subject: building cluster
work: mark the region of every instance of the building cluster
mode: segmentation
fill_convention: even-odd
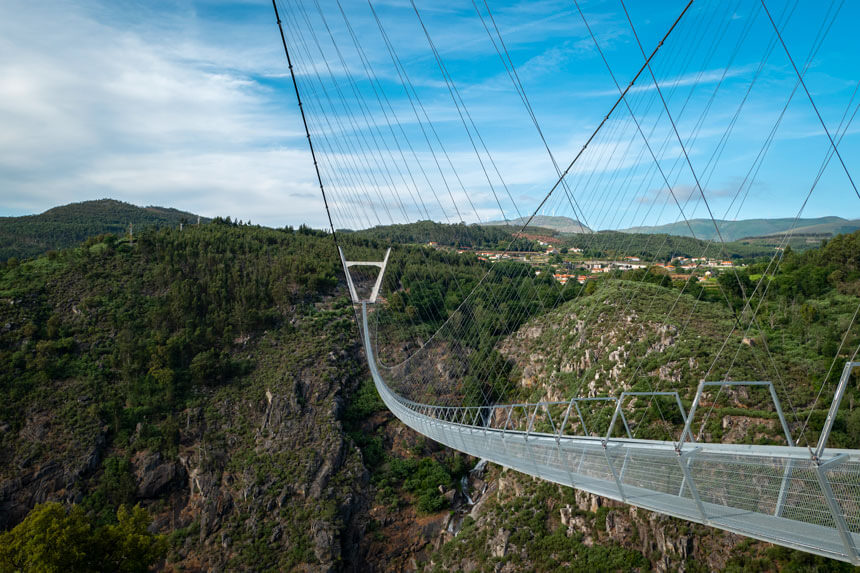
[[[525,254],[515,252],[493,251],[484,250],[475,252],[479,260],[494,262],[502,260],[509,260],[514,261],[527,262]],[[457,251],[461,253],[465,251]]]
[[[708,258],[695,258],[677,257],[671,260],[671,264],[679,268],[687,270],[693,270],[701,268],[733,268],[733,262],[729,260],[723,260]]]
[[[537,243],[541,246],[545,248],[545,253],[548,255],[556,254],[560,251],[553,246],[553,245],[545,241],[537,240]],[[575,247],[568,247],[567,252],[572,253],[582,253],[582,249]]]
[[[729,260],[699,257],[676,257],[667,262],[649,262],[635,256],[627,256],[618,260],[567,260],[555,265],[556,271],[552,275],[562,286],[573,280],[581,284],[590,279],[594,279],[613,271],[626,271],[656,267],[668,274],[674,280],[687,280],[690,275],[696,274],[703,278],[711,278],[717,271],[734,268],[734,263]],[[545,241],[537,240],[538,244],[546,250],[542,252],[511,252],[492,250],[477,250],[459,249],[458,253],[473,252],[481,261],[496,262],[505,260],[528,263],[534,265],[543,265],[550,262],[550,258],[560,252],[553,245]],[[566,252],[573,254],[582,254],[582,249],[570,246]],[[429,242],[428,247],[439,248],[435,242]],[[540,275],[539,269],[535,274]]]
[[[563,285],[565,285],[572,280],[576,280],[579,284],[583,284],[586,280],[590,279],[594,279],[599,277],[599,275],[595,274],[586,275],[582,274],[555,273],[553,276],[557,281]]]
[[[698,258],[676,257],[668,263],[653,263],[643,262],[639,257],[629,256],[617,261],[599,260],[591,260],[575,263],[567,262],[563,263],[564,270],[554,273],[555,279],[563,285],[574,279],[581,284],[590,279],[598,278],[602,274],[617,270],[624,271],[654,267],[658,268],[666,272],[672,280],[686,280],[698,270],[703,278],[710,278],[716,271],[733,268],[733,261],[707,258]],[[589,274],[580,274],[572,272],[575,267],[584,271]]]

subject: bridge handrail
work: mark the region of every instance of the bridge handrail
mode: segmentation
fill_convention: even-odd
[[[363,338],[369,366],[378,392],[391,411],[409,427],[445,445],[528,474],[651,510],[762,540],[860,565],[860,451],[829,449],[827,459],[813,458],[808,449],[796,446],[732,444],[700,442],[682,452],[672,441],[569,435],[534,431],[532,413],[525,430],[498,429],[478,422],[481,412],[491,408],[511,408],[515,405],[493,406],[443,406],[422,404],[397,395],[379,374],[369,335],[366,303],[362,303]],[[568,405],[576,401],[549,401],[516,405],[536,411],[543,405]],[[594,397],[602,400],[620,402],[616,397]],[[684,425],[692,418],[692,409]]]

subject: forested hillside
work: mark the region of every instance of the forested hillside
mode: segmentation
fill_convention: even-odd
[[[150,565],[166,570],[590,570],[769,570],[840,569],[844,566],[628,508],[494,467],[469,473],[476,462],[425,440],[390,417],[371,386],[331,236],[308,228],[275,230],[218,220],[199,227],[145,229],[132,242],[112,234],[94,237],[75,247],[0,266],[0,531],[0,571],[24,569],[22,558],[52,563],[60,570],[115,570],[117,555],[98,539],[135,540],[147,549],[129,570],[144,570]],[[520,329],[508,339],[466,340],[477,361],[497,361],[499,375],[514,383],[509,397],[527,397],[551,383],[558,394],[570,394],[579,376],[602,381],[588,391],[602,394],[625,384],[691,385],[707,356],[733,315],[719,293],[641,270],[558,297],[549,276],[537,281],[538,305],[547,311],[528,322],[497,323],[499,332]],[[762,313],[763,334],[799,403],[825,381],[805,376],[835,355],[845,328],[860,295],[860,233],[831,240],[823,249],[797,253],[787,250]],[[471,254],[395,245],[386,290],[390,312],[408,317],[425,333],[432,333],[490,266]],[[627,381],[607,350],[583,362],[581,346],[561,341],[545,324],[572,324],[594,309],[610,313],[620,293],[642,320],[641,341],[628,340],[630,352],[652,348],[664,338],[655,313],[680,296],[679,310],[700,309],[693,333],[679,348],[677,361],[644,352],[641,381]],[[718,404],[706,430],[714,439],[779,441],[771,412],[758,399],[737,404],[735,395]],[[474,300],[479,329],[520,315],[520,308],[494,306],[493,292],[519,287],[535,273],[528,265],[510,262],[507,271],[487,281],[486,297]],[[860,396],[853,386],[834,433],[839,444],[855,446],[860,420],[852,405]],[[40,533],[51,527],[83,533],[67,542],[100,561],[54,550]],[[356,256],[374,260],[384,245],[362,232],[339,235]],[[742,313],[744,292],[726,279],[722,285],[736,311]],[[762,261],[737,274],[742,284],[751,285],[767,268]],[[617,337],[612,321],[594,321],[589,336]],[[551,382],[540,368],[573,366]],[[437,264],[453,270],[454,282],[438,281]],[[860,342],[856,327],[845,340],[843,354]],[[645,424],[640,431],[656,435],[666,428]],[[827,404],[820,403],[812,416],[819,423]],[[463,230],[439,228],[437,238]],[[425,242],[413,234],[400,240]]]
[[[465,458],[419,439],[391,420],[368,382],[351,308],[339,278],[340,268],[330,235],[306,229],[272,230],[220,220],[200,227],[146,229],[132,243],[109,234],[92,238],[79,247],[58,251],[24,262],[9,260],[0,270],[0,529],[10,530],[0,541],[0,571],[17,570],[26,561],[67,571],[92,571],[95,555],[106,555],[99,568],[117,570],[94,536],[71,537],[72,552],[55,552],[47,528],[111,533],[117,527],[139,537],[151,519],[150,557],[159,568],[194,570],[385,570],[385,564],[418,559],[440,531],[458,479],[466,472]],[[386,541],[378,530],[396,522],[401,541]],[[123,511],[138,503],[147,511],[130,522]],[[38,503],[60,501],[68,510]],[[146,570],[139,559],[129,570]]]
[[[636,256],[648,260],[669,260],[676,256],[693,257],[737,259],[746,257],[767,256],[774,252],[774,246],[740,241],[722,243],[718,241],[708,241],[696,238],[666,234],[651,234],[611,231],[601,231],[593,234],[583,234],[565,235],[561,244],[582,249],[587,256],[604,257]]]
[[[568,217],[560,216],[534,215],[533,217],[520,217],[507,221],[495,221],[484,223],[484,225],[499,226],[508,226],[513,227],[517,231],[528,223],[531,228],[539,227],[549,229],[561,233],[590,233],[593,231],[579,221],[572,219]]]
[[[649,260],[668,260],[677,256],[693,257],[738,258],[772,255],[775,247],[769,243],[763,244],[751,241],[722,243],[675,235],[635,233],[608,231],[577,233],[562,233],[551,228],[529,227],[525,237],[518,237],[519,227],[511,226],[473,225],[447,225],[430,221],[421,221],[416,223],[372,227],[353,233],[359,237],[405,244],[427,244],[431,242],[460,249],[480,249],[522,251],[544,251],[547,247],[538,243],[537,236],[551,242],[554,247],[571,247],[581,249],[586,257],[613,258],[627,256],[637,256]]]
[[[723,220],[716,221],[723,239],[727,241],[734,241],[746,238],[777,235],[785,233],[790,230],[796,235],[813,234],[826,238],[842,233],[850,233],[860,228],[860,220],[849,220],[839,217],[826,217],[793,219],[795,218],[752,219],[731,221]],[[691,230],[698,238],[706,240],[719,240],[714,225],[710,219],[692,219],[687,222],[680,222],[656,226],[635,227],[623,230],[626,232],[644,234],[668,234],[684,236],[691,236]]]
[[[524,239],[513,240],[513,233],[519,229],[491,226],[468,225],[464,224],[448,225],[430,221],[420,221],[415,223],[378,226],[355,232],[359,237],[402,244],[427,244],[432,242],[441,245],[463,249],[533,250],[542,249],[537,243]]]
[[[821,248],[798,254],[787,249],[776,272],[766,261],[753,264],[746,270],[720,275],[720,285],[729,300],[682,281],[671,282],[666,275],[631,271],[614,280],[596,280],[590,290],[523,324],[516,333],[500,341],[499,349],[519,385],[512,401],[563,400],[568,397],[616,395],[622,391],[678,390],[688,406],[699,379],[719,379],[727,373],[733,380],[773,380],[795,439],[802,445],[815,444],[843,364],[851,359],[860,344],[860,328],[854,320],[860,301],[860,234],[837,236]],[[849,571],[851,566],[675,520],[491,467],[476,483],[479,491],[487,491],[462,517],[457,534],[432,555],[436,571],[461,570],[622,571],[655,569],[661,571]],[[700,439],[737,443],[785,444],[768,392],[753,390],[734,390],[707,397],[708,409],[698,415],[693,428]],[[677,440],[684,423],[671,401],[631,400],[626,409],[635,438]],[[860,448],[860,389],[856,372],[843,399],[829,447]],[[602,436],[607,431],[612,408],[582,408],[591,430]],[[757,327],[733,333],[733,323],[750,308],[759,309]],[[771,273],[758,292],[753,287],[765,271]],[[719,352],[728,334],[730,353]]]
[[[140,207],[110,199],[103,199],[70,204],[53,208],[40,214],[18,217],[0,217],[0,261],[5,261],[13,257],[19,259],[31,257],[53,250],[74,246],[90,237],[107,233],[123,235],[128,233],[130,223],[138,233],[145,228],[167,226],[177,227],[181,224],[197,223],[197,215],[170,208],[158,207]],[[201,222],[208,222],[207,218],[202,218]]]

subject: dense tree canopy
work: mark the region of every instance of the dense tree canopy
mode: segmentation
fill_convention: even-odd
[[[71,204],[51,209],[41,214],[18,217],[0,217],[0,262],[13,258],[20,259],[36,256],[45,252],[74,246],[93,236],[108,233],[123,235],[129,233],[129,225],[133,225],[133,232],[138,233],[146,228],[168,226],[177,227],[182,223],[188,224],[197,222],[197,215],[170,208],[158,207],[139,207],[116,200],[105,199]],[[202,217],[203,223],[209,220]]]
[[[0,572],[81,573],[90,572],[133,573],[146,571],[167,551],[164,539],[148,532],[149,514],[139,506],[131,508],[121,505],[116,514],[117,523],[97,527],[90,521],[82,508],[78,506],[67,508],[58,503],[45,503],[34,508],[25,520],[9,531],[0,534]]]

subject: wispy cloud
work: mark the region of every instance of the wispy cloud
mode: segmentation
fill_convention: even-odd
[[[327,224],[271,7],[254,1],[195,0],[151,3],[99,0],[48,0],[48,5],[8,0],[0,8],[0,214],[36,212],[61,203],[108,196],[141,204],[160,204],[267,224]],[[433,133],[419,109],[420,126],[366,3],[341,2],[380,83],[371,86],[336,4],[324,0],[320,3],[344,58],[337,57],[313,4],[304,6],[315,25],[308,29],[295,3],[280,3],[305,105],[337,223],[376,219],[359,214],[362,203],[377,205],[380,218],[436,218],[442,220],[500,219],[488,174],[508,216],[514,216],[508,190],[524,214],[536,207],[558,176],[470,1],[460,5],[417,1],[431,35],[468,109],[468,135],[408,0],[374,0],[374,4],[437,132]],[[722,76],[723,47],[736,45],[745,22],[728,25],[713,60],[706,47],[714,42],[668,42],[654,65],[680,133],[710,198],[722,208],[730,202],[715,182],[748,172],[794,83],[785,62],[769,66],[762,74],[724,150],[714,153],[766,45],[768,28],[753,29],[714,101],[709,98]],[[547,141],[562,167],[570,163],[618,95],[575,9],[565,0],[491,2],[492,10]],[[619,106],[568,176],[591,220],[634,219],[670,198],[624,106]],[[826,145],[809,154],[811,135],[821,134],[815,115],[800,93],[796,95],[757,179],[782,192],[805,192],[806,178],[786,175],[807,167],[812,179]],[[856,42],[845,17],[834,26],[838,50],[827,44],[806,79],[826,122],[836,128],[856,79]],[[680,200],[698,206],[677,139],[646,74],[632,91],[630,103]],[[620,8],[611,3],[583,2],[583,8],[620,82],[627,82],[642,61]],[[633,17],[644,43],[660,38],[677,13],[676,6],[654,6]],[[853,125],[841,146],[849,166],[859,147]],[[546,205],[554,214],[571,208],[563,194]],[[842,192],[840,179],[822,180],[822,191]],[[378,85],[396,113],[376,99]],[[62,20],[45,19],[48,11],[64,14]],[[413,178],[428,205],[420,205]],[[605,198],[628,198],[621,207]],[[791,40],[802,53],[804,37]],[[697,9],[722,14],[715,5]],[[496,168],[509,187],[504,191]],[[317,83],[320,73],[328,93]],[[317,51],[314,33],[325,53]]]
[[[715,69],[690,73],[678,76],[657,79],[661,90],[668,90],[679,87],[686,87],[694,85],[711,85],[723,80],[741,77],[751,74],[753,65],[726,70]],[[647,73],[640,76],[639,81],[627,93],[640,93],[653,91],[657,88]],[[618,89],[613,90],[602,90],[588,92],[584,95],[601,96],[618,95]]]
[[[189,40],[177,46],[163,41],[170,28],[125,30],[119,22],[102,21],[82,7],[57,5],[52,8],[64,13],[63,21],[44,18],[46,7],[18,1],[0,4],[0,124],[0,178],[3,182],[0,205],[10,212],[32,212],[74,200],[109,196],[142,204],[163,204],[187,208],[209,215],[221,214],[278,225],[292,216],[286,199],[290,189],[302,189],[311,181],[310,163],[299,145],[296,150],[278,151],[284,143],[298,141],[300,134],[279,115],[285,104],[277,101],[272,87],[254,74],[264,74],[271,64],[246,66],[244,57]],[[321,212],[312,213],[313,201],[304,200],[307,220],[322,222]],[[193,14],[178,25],[194,29]]]

